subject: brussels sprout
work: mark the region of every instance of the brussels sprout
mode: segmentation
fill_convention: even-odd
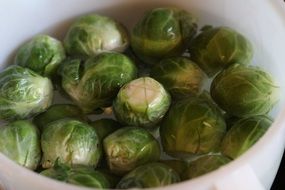
[[[182,176],[185,170],[187,169],[188,165],[186,161],[178,160],[161,160],[160,162],[170,167],[180,175],[178,176]]]
[[[232,160],[222,155],[218,155],[218,154],[216,155],[207,155],[200,157],[197,159],[189,163],[189,165],[185,171],[184,170],[183,177],[185,179],[189,179],[197,177],[215,170],[228,163]]]
[[[180,178],[178,174],[170,167],[164,164],[160,163],[149,163],[144,165],[143,165],[136,168],[123,177],[117,185],[117,188],[121,189],[138,188],[144,188],[159,187],[168,185],[179,182]]]
[[[100,188],[100,189],[107,188],[111,188],[115,186],[108,180],[107,176],[101,172],[92,169],[87,167],[70,167],[62,165],[58,165],[51,168],[47,169],[41,172],[40,174],[57,180],[76,185],[89,187]]]
[[[12,160],[21,165],[31,170],[35,170],[39,164],[41,158],[40,137],[39,133],[37,129],[31,122],[24,120],[18,120],[20,121],[15,121],[0,127],[0,152],[2,153]]]
[[[169,111],[162,121],[160,129],[160,135],[163,148],[166,153],[175,157],[179,157],[184,155],[191,156],[203,154],[211,152],[218,150],[219,146],[226,131],[226,125],[222,115],[219,109],[208,99],[204,97],[200,96],[201,97],[193,97],[182,100],[175,103],[170,107]]]
[[[33,116],[44,111],[51,105],[53,97],[53,87],[51,81],[47,78],[42,77],[29,69],[18,66],[10,66],[1,72],[0,75],[0,119],[10,120],[21,119],[25,119]]]
[[[101,156],[102,152],[100,144],[99,138],[95,130],[89,125],[77,120],[71,119],[60,119],[62,120],[57,120],[47,125],[42,132],[41,141],[42,153],[43,151],[42,166],[44,168],[49,168],[53,166],[56,160],[64,164],[69,165],[83,165],[87,166],[96,167]]]
[[[153,64],[163,58],[181,55],[187,47],[189,42],[195,34],[197,29],[196,19],[189,13],[183,10],[176,8],[156,8],[146,13],[143,17],[134,27],[131,34],[131,45],[133,50],[138,57],[145,62],[149,64]]]
[[[113,173],[118,174],[124,174],[130,171],[136,167],[140,165],[144,164],[148,162],[157,161],[160,157],[160,148],[159,144],[153,136],[149,132],[142,128],[134,127],[125,127],[115,131],[104,139],[103,144],[106,155],[109,168]]]
[[[245,152],[255,144],[265,133],[271,125],[272,123],[272,118],[271,120],[268,116],[262,115],[258,115],[260,116],[255,116],[241,119],[235,123],[232,127],[226,134],[222,142],[221,147],[222,152],[227,156],[233,159],[237,158],[238,157]]]
[[[129,41],[125,27],[121,24],[114,20],[108,17],[94,14],[90,14],[81,17],[73,23],[69,29],[64,39],[64,46],[66,50],[69,55],[74,56],[84,57],[93,56],[103,52],[109,51],[113,51],[122,52],[128,47]]]
[[[75,118],[79,120],[86,121],[87,119],[88,118],[84,116],[82,112],[77,106],[70,104],[54,104],[46,111],[34,117],[33,121],[36,125],[38,127],[41,129],[50,123],[57,120],[67,118]]]
[[[247,66],[235,64],[228,68],[217,75],[212,82],[210,92],[213,99],[217,104],[229,114],[239,117],[247,117],[255,115],[259,115],[268,113],[277,102],[279,98],[279,89],[276,85],[272,79],[270,75],[258,68],[253,66]]]
[[[126,83],[136,78],[137,70],[133,62],[129,58],[122,54],[118,53],[102,53],[98,55],[89,59],[83,64],[79,59],[73,59],[65,62],[62,67],[60,72],[62,77],[62,87],[82,110],[86,113],[90,113],[95,110],[101,107],[106,107],[111,105],[113,100],[117,94],[120,88]]]
[[[203,84],[203,80],[205,76],[199,67],[193,62],[185,57],[176,57],[172,58],[168,58],[163,60],[151,70],[150,76],[157,80],[159,82],[169,91],[173,98],[177,99],[182,98],[193,95],[197,95],[201,90]]]
[[[21,66],[26,67],[41,75],[50,77],[55,75],[58,67],[61,62],[65,59],[65,54],[64,49],[60,41],[47,35],[38,35],[28,42],[21,46],[16,55],[15,60],[15,64],[17,64]]]
[[[104,119],[100,119],[92,122],[89,124],[94,127],[100,139],[103,139],[110,134],[121,127],[120,123],[112,119],[102,118]]]
[[[199,34],[192,42],[190,47],[190,51],[191,59],[199,65],[209,77],[214,76],[218,72],[224,68],[234,63],[245,64],[249,64],[252,59],[253,55],[253,49],[251,44],[243,35],[232,29],[228,27],[221,27],[211,28],[209,27]]]
[[[113,104],[114,113],[118,121],[124,124],[134,126],[148,127],[149,128],[154,127],[162,118],[167,111],[170,105],[171,100],[169,95],[161,84],[155,80],[149,77],[143,77],[132,81],[123,86],[120,90]]]

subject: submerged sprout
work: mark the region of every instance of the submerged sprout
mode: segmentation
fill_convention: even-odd
[[[168,185],[179,182],[180,178],[178,174],[170,167],[164,164],[160,163],[150,163],[138,167],[133,170],[129,173],[123,177],[117,185],[117,188],[121,189],[138,188],[145,188],[160,187]]]
[[[189,42],[195,34],[197,29],[196,19],[189,13],[183,10],[176,8],[157,8],[146,12],[142,19],[136,24],[132,31],[131,36],[131,45],[133,50],[138,57],[145,62],[149,64],[154,64],[158,61],[164,58],[168,57],[181,55],[187,47]]]
[[[226,131],[226,125],[222,115],[219,110],[209,99],[199,96],[201,97],[193,97],[179,101],[175,103],[170,107],[169,111],[162,121],[160,129],[160,135],[163,148],[166,153],[176,157],[179,157],[185,154],[188,155],[196,155],[203,154],[216,151],[218,149],[224,135]]]
[[[233,159],[237,158],[239,156],[245,152],[255,144],[265,133],[271,125],[272,121],[269,117],[264,115],[259,115],[261,116],[255,116],[238,120],[227,133],[224,138],[221,147],[223,154]]]
[[[121,127],[120,123],[112,119],[102,118],[104,119],[100,119],[92,122],[89,124],[94,127],[100,139],[102,139],[102,140],[107,136],[113,132]]]
[[[132,81],[123,86],[120,90],[113,104],[114,113],[119,122],[123,123],[127,125],[135,126],[148,127],[156,127],[156,125],[162,118],[167,111],[170,105],[170,97],[169,95],[161,84],[155,80],[149,77],[143,77]]]
[[[9,158],[14,161],[20,165],[32,170],[35,170],[39,164],[41,157],[40,139],[40,135],[36,127],[31,122],[24,120],[18,120],[20,121],[15,121],[0,127],[0,152],[7,156]]]
[[[78,106],[86,113],[91,113],[98,108],[107,107],[111,105],[113,100],[116,96],[120,88],[126,83],[136,78],[137,74],[137,70],[133,62],[126,56],[122,54],[118,53],[102,53],[94,57],[90,58],[83,63],[78,59],[74,59],[66,61],[61,68],[60,72],[62,79],[62,87]]]
[[[200,33],[193,41],[190,47],[190,51],[191,59],[197,63],[204,71],[210,77],[215,75],[216,73],[234,63],[245,64],[249,64],[252,59],[253,55],[253,51],[251,43],[241,34],[234,30],[228,27],[219,27],[213,28],[209,27]]]
[[[60,41],[47,35],[38,35],[28,42],[21,46],[16,55],[15,59],[15,63],[21,66],[26,67],[30,69],[43,76],[46,76],[51,77],[55,75],[58,67],[63,60],[65,59],[65,54],[63,46]]]
[[[222,155],[217,155],[219,154],[216,155],[208,155],[202,156],[199,158],[189,163],[189,165],[185,171],[184,170],[183,177],[185,179],[191,179],[197,177],[215,170],[228,163],[232,160]]]
[[[64,42],[64,46],[66,50],[69,55],[74,56],[86,58],[90,56],[93,56],[103,52],[111,51],[122,52],[128,47],[129,41],[126,30],[123,25],[116,21],[108,17],[94,14],[93,14],[83,16],[76,20],[73,24],[69,29],[65,37]]]
[[[87,119],[88,118],[84,116],[82,112],[77,106],[70,104],[54,104],[46,111],[34,117],[33,121],[36,125],[38,127],[41,129],[42,129],[47,125],[52,122],[60,119],[69,118],[75,118],[79,120],[86,121]]]
[[[204,74],[198,66],[192,61],[185,57],[175,57],[173,58],[169,58],[163,60],[151,70],[150,76],[157,80],[159,82],[169,91],[172,96],[177,99],[185,97],[191,96],[198,94],[201,90],[203,83],[203,79],[205,78]]]
[[[63,165],[57,165],[52,168],[47,169],[42,171],[40,174],[57,180],[76,185],[81,186],[97,188],[101,189],[106,188],[110,188],[114,187],[105,174],[101,172],[88,167],[71,167]]]
[[[20,66],[10,66],[1,72],[0,75],[0,119],[10,120],[21,119],[25,119],[33,116],[44,111],[51,105],[53,97],[53,87],[51,81],[47,78],[42,77],[31,70]]]
[[[239,117],[249,117],[249,116],[265,114],[269,112],[277,102],[279,98],[279,89],[272,79],[270,75],[265,72],[257,67],[251,66],[246,66],[238,64],[234,64],[216,76],[213,81],[211,85],[211,95],[215,102],[223,109],[229,114]]]
[[[71,119],[60,119],[62,120],[57,120],[51,123],[45,127],[42,133],[41,142],[42,150],[43,154],[42,165],[43,168],[49,168],[53,166],[56,160],[64,164],[73,166],[76,165],[81,165],[93,167],[96,167],[101,157],[102,152],[100,144],[99,138],[96,132],[92,127],[87,124],[77,120]]]
[[[116,131],[105,138],[103,142],[104,148],[107,158],[106,157],[108,164],[109,168],[113,173],[118,174],[124,174],[130,171],[140,165],[144,164],[148,162],[157,161],[160,157],[160,148],[159,144],[153,136],[149,132],[142,128],[134,127],[125,127]]]

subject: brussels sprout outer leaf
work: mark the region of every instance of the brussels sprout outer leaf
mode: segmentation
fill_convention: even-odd
[[[21,165],[29,169],[34,170],[38,167],[41,158],[40,137],[39,131],[37,129],[31,122],[24,120],[18,120],[20,121],[15,121],[0,127],[0,152],[2,153],[12,160]]]

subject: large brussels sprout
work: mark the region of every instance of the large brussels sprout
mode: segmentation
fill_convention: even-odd
[[[53,97],[53,87],[51,81],[47,78],[42,77],[31,70],[20,66],[10,66],[1,72],[0,75],[0,119],[11,120],[28,118],[33,116],[44,111],[51,105]]]
[[[271,125],[272,123],[272,119],[267,116],[263,115],[258,115],[260,116],[255,116],[241,119],[236,122],[226,134],[222,142],[221,147],[223,154],[233,159],[234,159],[241,155],[242,154],[254,145],[265,133]]]
[[[89,124],[94,127],[100,139],[103,139],[110,134],[121,127],[120,123],[112,119],[104,118],[93,121]]]
[[[42,166],[44,168],[49,168],[53,166],[56,160],[57,160],[61,163],[68,165],[82,165],[87,166],[96,167],[101,157],[102,152],[100,144],[99,138],[94,128],[83,122],[73,119],[60,119],[62,120],[57,120],[47,125],[42,132],[41,141],[42,153],[43,151]]]
[[[259,115],[268,113],[277,102],[279,98],[279,87],[275,84],[270,75],[265,72],[258,67],[241,65],[239,64],[234,64],[228,68],[217,75],[214,79],[211,85],[211,95],[215,102],[223,109],[229,114],[239,117],[247,117],[255,115]]]
[[[189,13],[183,10],[176,8],[156,8],[145,13],[143,17],[134,27],[131,34],[131,45],[133,50],[138,57],[145,62],[149,64],[153,64],[163,58],[173,56],[177,56],[182,54],[189,44],[189,42],[195,34],[197,29],[196,18]]]
[[[60,41],[47,35],[38,35],[23,45],[21,46],[16,55],[15,59],[15,63],[21,66],[26,67],[30,69],[43,76],[47,76],[52,77],[56,72],[59,65],[65,58],[65,52],[63,46]]]
[[[12,160],[21,165],[29,169],[35,170],[39,164],[41,157],[40,139],[40,135],[36,127],[30,122],[26,120],[18,120],[20,121],[15,121],[0,127],[0,152],[2,153]]]
[[[84,166],[76,167],[70,167],[63,165],[56,165],[52,168],[50,168],[42,171],[40,174],[57,180],[76,185],[97,188],[102,189],[106,188],[106,189],[114,187],[115,185],[110,182],[105,174],[101,172],[88,167],[82,167]]]
[[[149,163],[144,165],[143,165],[136,168],[123,177],[117,185],[117,188],[121,189],[138,188],[146,188],[159,187],[168,185],[179,182],[180,178],[178,174],[170,167],[164,164],[160,163]]]
[[[212,155],[207,155],[200,157],[199,158],[195,160],[190,162],[187,168],[184,172],[183,175],[183,179],[189,179],[197,177],[215,170],[228,163],[232,160],[228,158],[223,155],[219,154],[214,154]]]
[[[129,41],[126,30],[123,25],[109,17],[94,14],[90,14],[81,17],[72,24],[67,33],[64,40],[64,46],[68,54],[72,56],[77,56],[85,58],[89,56],[93,56],[103,52],[109,51],[113,51],[122,52],[128,47]]]
[[[157,65],[151,70],[150,76],[157,80],[159,82],[169,91],[173,98],[177,99],[182,98],[189,96],[198,94],[201,90],[203,84],[203,80],[205,77],[204,73],[201,70],[194,62],[185,57],[176,57],[164,59]]]
[[[71,104],[55,104],[50,107],[44,112],[34,117],[33,121],[36,125],[38,127],[41,129],[42,129],[47,125],[52,122],[60,119],[69,118],[75,118],[79,120],[85,121],[88,120],[86,116],[81,112],[83,111],[76,106]]]
[[[66,61],[63,65],[60,72],[62,77],[62,87],[67,93],[75,102],[85,113],[90,113],[95,110],[101,107],[106,107],[111,105],[113,100],[117,94],[120,88],[126,83],[136,78],[137,74],[137,70],[133,62],[126,56],[122,54],[118,53],[102,53],[94,57],[90,58],[83,63],[78,59],[74,59]]]
[[[209,99],[202,96],[198,97],[193,97],[182,100],[175,103],[170,107],[169,111],[162,121],[160,128],[160,135],[163,148],[166,153],[171,155],[175,157],[179,157],[185,155],[197,155],[217,151],[224,135],[226,130],[226,125],[223,116],[218,108],[212,103],[210,99]]]
[[[191,59],[197,63],[209,76],[214,76],[218,72],[224,68],[234,63],[245,64],[249,64],[252,59],[253,55],[253,49],[251,44],[243,35],[232,29],[228,27],[220,27],[212,28],[210,27],[200,33],[192,42],[190,47],[190,51]]]
[[[130,82],[123,86],[120,90],[113,104],[114,113],[119,122],[124,124],[134,126],[149,127],[155,127],[156,125],[162,118],[167,111],[170,105],[171,100],[169,95],[161,84],[155,80],[149,77],[141,77]]]
[[[142,128],[134,127],[125,127],[115,131],[104,139],[103,144],[109,168],[113,173],[118,174],[124,174],[130,171],[136,167],[140,165],[144,164],[148,162],[157,161],[160,157],[160,148],[159,144],[153,136],[149,132]]]

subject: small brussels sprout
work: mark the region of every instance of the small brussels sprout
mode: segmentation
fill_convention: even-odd
[[[234,159],[238,157],[245,152],[255,144],[265,133],[271,125],[272,123],[272,119],[267,116],[263,115],[258,115],[260,116],[255,116],[241,119],[234,124],[231,128],[226,134],[222,142],[221,147],[223,154],[233,159]]]
[[[113,100],[117,94],[120,88],[126,83],[136,78],[137,74],[137,70],[133,62],[126,56],[122,54],[118,53],[102,53],[94,57],[90,58],[83,63],[78,59],[74,59],[66,61],[62,66],[60,73],[62,77],[62,87],[67,93],[75,102],[85,113],[90,113],[95,110],[102,107],[107,107],[111,105]]]
[[[197,177],[215,170],[228,163],[232,160],[222,155],[216,154],[218,155],[208,155],[202,156],[195,160],[189,163],[189,165],[185,171],[184,170],[183,177],[185,179],[191,179]]]
[[[170,167],[162,163],[150,163],[143,165],[136,168],[123,177],[117,185],[117,188],[121,189],[138,188],[145,188],[160,187],[168,185],[179,182],[180,178],[178,174]]]
[[[124,174],[130,171],[136,167],[140,165],[144,164],[148,162],[157,161],[160,157],[160,147],[157,141],[149,132],[142,128],[134,127],[126,127],[119,129],[105,138],[103,142],[105,153],[107,157],[108,166],[112,173],[117,174]]]
[[[41,75],[51,77],[55,75],[58,67],[61,62],[65,59],[65,52],[63,46],[60,41],[47,35],[38,35],[28,42],[21,46],[16,55],[15,60],[15,64],[28,68]]]
[[[193,97],[178,101],[171,106],[167,114],[162,121],[160,128],[160,133],[161,141],[163,149],[166,153],[175,157],[179,157],[185,155],[195,156],[196,155],[204,154],[218,150],[219,146],[226,131],[226,125],[223,116],[218,108],[208,99],[202,96],[198,97]]]
[[[205,76],[199,67],[193,62],[185,57],[176,57],[164,59],[157,65],[151,70],[150,76],[157,80],[159,82],[165,87],[167,91],[169,91],[172,97],[177,99],[195,95],[197,95],[201,90]]]
[[[178,176],[182,176],[184,172],[187,168],[188,167],[188,163],[186,161],[180,160],[160,160],[160,162],[170,167],[180,175]]]
[[[219,106],[229,114],[239,117],[249,117],[249,116],[265,114],[269,112],[277,102],[279,98],[279,89],[276,85],[272,79],[270,75],[260,69],[260,68],[252,66],[247,66],[238,64],[234,64],[228,68],[217,75],[212,82],[210,92],[213,99]]]
[[[218,27],[214,28],[208,27],[195,38],[191,44],[190,51],[191,59],[199,65],[204,71],[207,75],[211,77],[224,68],[225,68],[234,63],[245,64],[249,64],[252,59],[253,55],[253,49],[251,44],[243,35],[232,29],[228,27]]]
[[[64,164],[69,165],[82,165],[87,166],[96,167],[101,157],[102,152],[100,144],[99,138],[94,128],[93,128],[87,124],[77,120],[71,119],[60,119],[62,120],[57,120],[47,125],[42,132],[41,141],[42,153],[43,151],[42,166],[44,168],[49,168],[53,166],[56,160]]]
[[[20,121],[15,121],[0,127],[0,152],[2,153],[12,160],[21,165],[31,170],[35,170],[39,164],[41,157],[40,139],[40,135],[37,129],[31,122],[24,120],[18,120]]]
[[[64,46],[68,54],[72,56],[76,56],[85,58],[87,57],[96,55],[103,52],[110,51],[122,52],[128,47],[129,41],[125,27],[123,25],[109,17],[94,14],[90,14],[81,17],[72,24],[67,33],[64,39]]]
[[[112,119],[104,118],[102,119],[101,119],[91,122],[90,125],[94,127],[100,139],[102,139],[102,140],[107,136],[113,132],[121,127],[120,123]]]
[[[0,119],[9,120],[21,119],[25,119],[33,116],[44,111],[51,105],[53,97],[53,88],[52,84],[50,80],[39,75],[29,69],[14,65],[7,68],[0,73]]]
[[[55,104],[50,107],[44,112],[34,117],[33,121],[36,125],[40,129],[42,130],[45,126],[52,122],[60,119],[69,118],[75,118],[79,120],[86,121],[87,119],[87,117],[83,115],[82,111],[76,106],[71,104]]]
[[[41,171],[40,174],[57,180],[76,185],[81,186],[92,187],[101,189],[114,187],[108,179],[102,172],[94,170],[90,168],[81,166],[82,167],[70,167],[63,165],[58,165],[48,169]]]
[[[160,121],[167,111],[170,105],[171,101],[170,96],[161,84],[155,80],[149,77],[141,77],[130,82],[123,86],[120,90],[116,98],[113,103],[113,107],[114,113],[118,121],[126,125],[135,126],[147,127],[148,128],[155,127],[158,122]]]
[[[162,59],[168,57],[181,55],[187,47],[189,42],[195,34],[197,29],[196,19],[189,13],[183,10],[176,8],[157,8],[145,13],[143,17],[134,27],[131,34],[131,45],[133,50],[138,57],[145,62],[149,64],[153,64]]]

